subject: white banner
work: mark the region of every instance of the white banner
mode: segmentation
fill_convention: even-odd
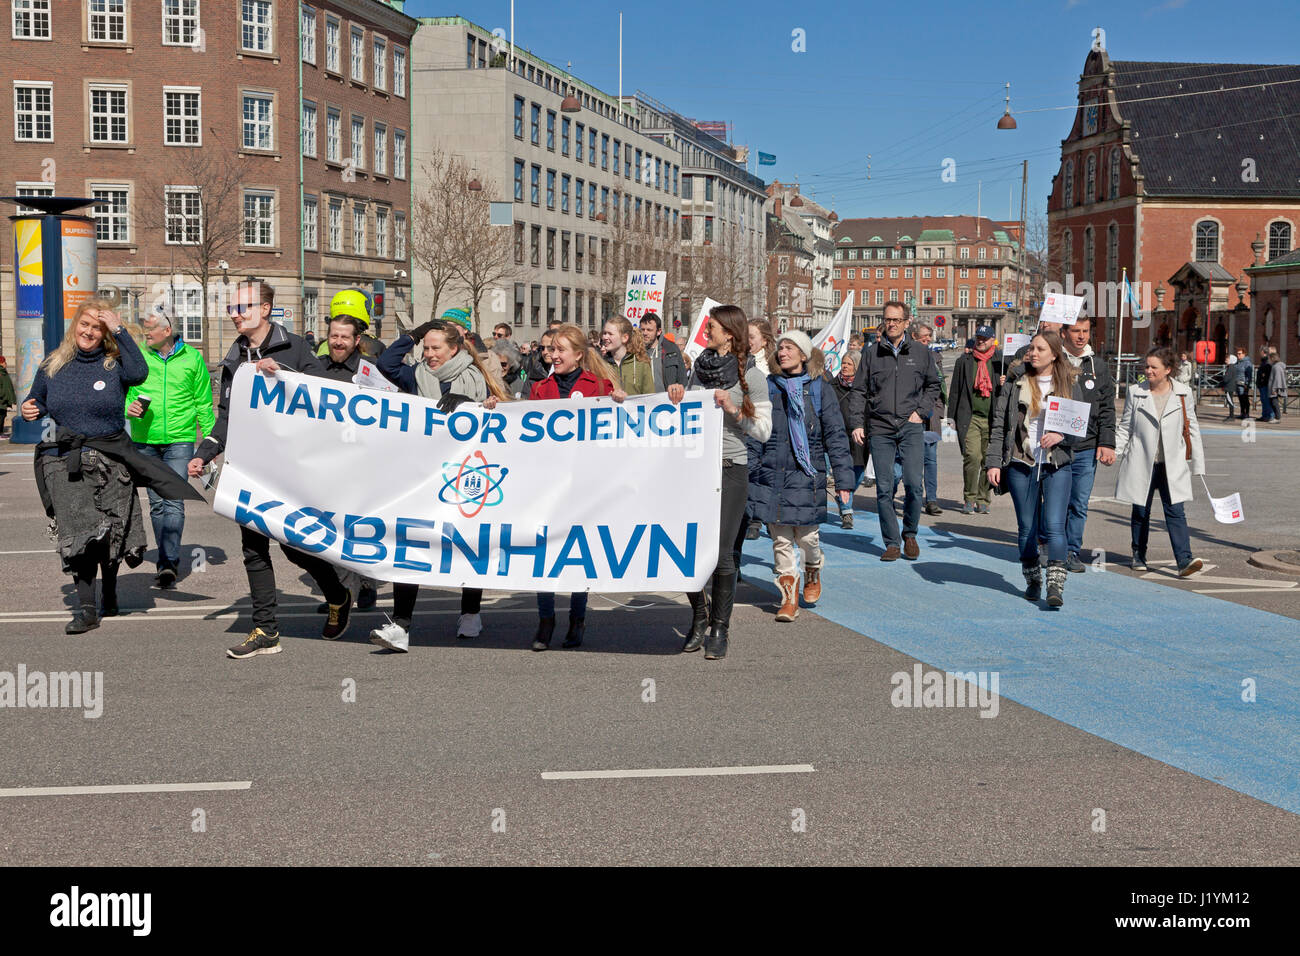
[[[705,392],[692,392],[676,407],[662,394],[630,397],[620,405],[607,398],[500,403],[494,411],[466,403],[447,416],[430,400],[285,371],[267,377],[246,364],[236,373],[231,394],[226,455],[213,510],[249,528],[370,578],[443,587],[565,592],[697,591],[703,587],[717,564],[720,510],[722,417]]]
[[[812,341],[813,346],[822,350],[825,358],[825,368],[833,376],[838,374],[841,361],[848,350],[848,344],[851,331],[851,320],[853,305],[853,296],[849,295],[829,323]]]

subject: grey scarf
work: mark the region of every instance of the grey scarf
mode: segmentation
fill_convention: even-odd
[[[423,397],[438,399],[442,396],[441,382],[452,382],[472,364],[472,358],[466,349],[462,348],[451,358],[435,369],[431,369],[426,362],[422,361],[416,366],[415,375],[417,383],[418,394]]]

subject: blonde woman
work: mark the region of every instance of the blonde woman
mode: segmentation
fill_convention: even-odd
[[[449,413],[464,402],[483,403],[511,398],[499,375],[495,375],[467,340],[462,328],[454,322],[431,320],[402,336],[384,350],[376,362],[381,372],[405,392],[437,400],[439,410]],[[394,608],[391,622],[370,632],[370,643],[398,652],[409,652],[410,631],[419,590],[416,584],[395,583],[394,588]],[[481,610],[482,588],[463,588],[457,630],[457,639],[476,639],[482,632]],[[414,367],[402,361],[418,342],[422,348],[423,360]]]
[[[61,344],[42,361],[21,412],[27,422],[48,416],[59,430],[37,446],[36,471],[39,489],[53,523],[64,571],[73,575],[78,607],[65,633],[80,634],[99,626],[99,617],[118,614],[116,578],[123,559],[133,568],[142,562],[146,542],[143,519],[130,470],[125,462],[93,442],[125,436],[126,390],[148,379],[146,359],[105,300],[91,298],[81,304]],[[102,575],[102,608],[96,608],[95,583],[97,573]]]
[[[985,462],[990,487],[1011,493],[1016,512],[1020,559],[1026,584],[1025,599],[1037,602],[1043,585],[1039,559],[1038,532],[1041,524],[1048,545],[1047,605],[1059,608],[1063,603],[1067,550],[1065,531],[1072,484],[1072,438],[1044,428],[1047,399],[1052,395],[1082,400],[1075,369],[1067,359],[1061,337],[1056,331],[1041,331],[1034,335],[1022,360],[1009,366],[1005,385],[997,395]]]
[[[616,402],[623,403],[628,393],[620,386],[617,374],[601,357],[597,348],[589,346],[587,337],[578,326],[564,324],[554,330],[551,358],[552,375],[532,384],[531,400],[551,400],[609,395]],[[537,597],[539,624],[531,649],[540,652],[548,649],[556,623],[554,592],[538,592]],[[562,647],[569,648],[580,646],[583,640],[587,599],[586,592],[571,592],[568,628]],[[493,408],[496,402],[486,402],[486,407]]]
[[[624,391],[630,395],[652,394],[655,390],[653,365],[645,350],[643,338],[622,315],[605,320],[601,336],[601,346],[605,357],[617,370]]]
[[[1179,575],[1188,576],[1203,568],[1202,561],[1193,556],[1183,502],[1193,499],[1191,477],[1204,474],[1204,452],[1191,388],[1176,378],[1177,363],[1170,348],[1157,348],[1148,352],[1145,360],[1146,382],[1130,386],[1124,412],[1116,431],[1116,456],[1121,458],[1115,499],[1131,503],[1132,569],[1145,572],[1152,502],[1158,491]]]

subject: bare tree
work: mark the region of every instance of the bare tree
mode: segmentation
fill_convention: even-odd
[[[209,294],[210,284],[221,260],[235,255],[244,237],[245,221],[241,184],[251,179],[251,160],[232,148],[214,142],[201,149],[177,150],[167,170],[142,183],[139,221],[144,228],[161,230],[168,245],[174,249],[180,273],[192,277],[203,289],[202,339],[206,350],[211,341],[212,299]]]
[[[680,237],[674,233],[670,217],[655,221],[647,209],[640,217],[612,207],[606,210],[608,245],[606,263],[602,264],[602,298],[607,315],[622,315],[627,273],[634,270],[666,272],[663,311],[668,313],[680,280]],[[661,320],[667,322],[667,314],[660,314]]]
[[[461,259],[460,231],[468,217],[467,207],[471,201],[468,187],[469,179],[463,161],[436,148],[422,166],[422,185],[416,189],[413,212],[411,251],[416,265],[428,274],[432,295],[430,318],[437,318],[439,302],[449,285],[457,278]]]
[[[453,259],[453,274],[469,296],[475,330],[479,332],[480,308],[484,293],[512,281],[521,273],[515,262],[513,226],[490,224],[490,200],[477,198],[469,188],[469,176],[465,182],[465,192],[470,200],[461,206],[460,231],[458,237],[459,255]],[[496,183],[489,178],[480,183],[480,195],[496,196]],[[464,164],[454,159],[452,165],[459,165],[457,179],[464,170]]]

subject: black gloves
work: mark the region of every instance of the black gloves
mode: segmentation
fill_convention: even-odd
[[[439,411],[449,414],[455,410],[460,404],[471,401],[470,397],[463,395],[449,392],[441,397],[438,403],[437,407]]]
[[[429,331],[438,330],[443,329],[445,324],[440,320],[431,320],[411,330],[409,333],[417,344],[421,343],[423,339]]]

